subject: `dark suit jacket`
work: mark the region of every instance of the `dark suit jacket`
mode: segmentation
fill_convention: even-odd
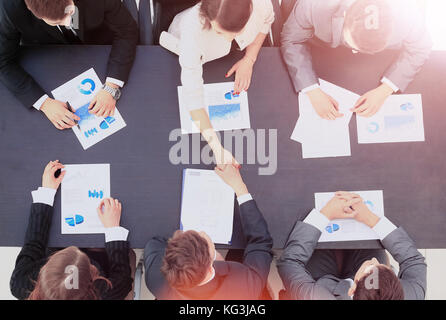
[[[36,203],[31,206],[31,212],[25,238],[25,243],[17,258],[15,268],[11,277],[10,284],[10,288],[13,295],[19,299],[27,299],[34,288],[34,283],[37,279],[41,268],[47,263],[49,256],[49,251],[47,246],[53,211],[53,207],[44,204]],[[108,257],[109,267],[109,275],[101,274],[109,279],[113,286],[110,289],[104,281],[97,281],[95,284],[99,296],[103,299],[124,299],[128,294],[132,288],[133,281],[131,277],[131,271],[129,259],[129,246],[127,241],[113,241],[106,243],[105,248]],[[94,261],[90,261],[101,271],[103,268]]]
[[[45,92],[19,64],[17,60],[19,54],[20,44],[27,45],[56,44],[69,44],[58,28],[47,25],[44,21],[37,18],[27,9],[24,0],[1,0],[0,5],[0,81],[27,107],[31,107]],[[107,70],[107,76],[126,82],[128,78],[135,57],[138,34],[136,23],[120,0],[73,0],[79,11],[79,29],[74,29],[84,44],[112,44]]]
[[[179,299],[190,300],[194,299],[225,300],[259,299],[266,283],[272,258],[272,250],[273,241],[270,235],[265,221],[254,200],[250,200],[240,206],[240,213],[242,225],[247,242],[245,250],[243,263],[220,261],[214,261],[215,277],[209,283],[186,291],[180,291],[170,288],[160,270],[167,242],[164,238],[154,238],[148,242],[144,254],[146,274],[145,279],[149,290],[159,299]]]
[[[295,226],[288,240],[282,255],[278,261],[277,265],[279,273],[282,279],[288,294],[292,299],[307,300],[329,300],[333,299],[344,300],[349,299],[348,292],[350,286],[349,282],[344,279],[340,279],[332,275],[326,275],[315,281],[311,275],[306,269],[306,265],[310,259],[317,245],[321,232],[314,226],[298,221]],[[382,244],[399,264],[399,272],[398,276],[403,287],[404,295],[406,300],[416,300],[425,298],[426,286],[426,274],[427,268],[424,257],[420,254],[415,245],[408,235],[401,227],[392,232],[383,239]]]

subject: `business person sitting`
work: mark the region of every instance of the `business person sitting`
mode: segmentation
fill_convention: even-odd
[[[44,171],[42,179],[42,187],[32,192],[33,202],[25,238],[25,243],[17,258],[15,268],[11,277],[10,286],[12,294],[18,299],[41,300],[78,300],[119,299],[130,298],[133,280],[129,255],[129,245],[126,239],[129,232],[120,226],[121,204],[118,200],[110,198],[102,201],[97,210],[99,217],[105,228],[105,259],[98,250],[88,250],[84,252],[73,246],[52,253],[47,247],[53,212],[53,205],[54,197],[65,174],[64,171],[56,178],[58,170],[63,170],[64,166],[57,160],[49,162]],[[92,260],[93,255],[100,260]]]
[[[26,107],[33,107],[43,112],[56,128],[62,130],[75,126],[74,120],[81,120],[77,116],[68,110],[65,101],[58,101],[50,98],[36,81],[19,65],[18,60],[21,45],[64,44],[112,44],[107,69],[107,78],[104,86],[95,97],[90,106],[91,113],[105,117],[114,114],[115,105],[121,94],[120,89],[128,79],[134,60],[138,38],[137,26],[127,9],[123,5],[120,0],[97,0],[93,1],[83,0],[2,0],[0,4],[0,80],[17,98]]]
[[[282,42],[281,50],[296,91],[307,94],[314,108],[320,117],[333,120],[343,116],[339,111],[338,102],[320,89],[317,75],[313,69],[310,43],[334,48],[340,46],[344,46],[351,49],[355,53],[374,54],[387,49],[399,49],[401,53],[390,67],[386,70],[379,86],[369,91],[360,97],[352,110],[361,116],[369,117],[377,113],[388,96],[397,91],[404,91],[428,58],[432,45],[431,39],[425,26],[423,13],[416,2],[412,0],[297,0],[295,5],[288,19],[284,25],[281,38]]]
[[[270,0],[202,0],[201,2],[177,15],[170,26],[168,32],[161,35],[160,44],[164,47],[179,55],[179,62],[181,66],[181,81],[184,88],[185,102],[193,120],[212,149],[219,165],[231,163],[237,166],[239,165],[230,152],[223,148],[213,128],[207,113],[203,93],[203,63],[218,59],[230,53],[231,45],[234,40],[241,50],[245,50],[245,55],[226,73],[226,79],[235,73],[235,82],[234,93],[238,93],[249,88],[254,65],[256,61],[258,54],[274,20],[274,11]]]
[[[172,237],[168,240],[158,237],[151,239],[146,246],[144,254],[146,275],[145,276],[146,283],[150,291],[159,299],[207,299],[211,300],[238,299],[259,299],[265,287],[272,258],[272,250],[273,241],[269,233],[266,222],[243,181],[238,170],[232,165],[226,165],[221,168],[217,167],[216,172],[236,193],[240,209],[240,218],[247,244],[244,253],[242,262],[226,261],[218,254],[212,241],[206,233],[194,231],[176,231]]]
[[[346,192],[338,192],[320,212],[314,209],[304,220],[296,223],[290,235],[283,253],[278,262],[278,270],[286,289],[286,298],[307,300],[332,299],[346,300],[350,299],[359,300],[407,300],[424,299],[426,290],[426,265],[424,257],[419,253],[415,245],[403,228],[398,228],[385,217],[379,217],[372,213],[359,195]],[[380,238],[382,244],[399,264],[399,272],[398,277],[389,266],[388,258],[384,249],[374,250],[315,250],[322,231],[332,219],[352,218],[372,228]]]

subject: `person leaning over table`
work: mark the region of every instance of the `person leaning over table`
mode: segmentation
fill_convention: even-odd
[[[270,0],[203,0],[194,6],[178,14],[174,19],[167,33],[162,33],[160,40],[162,46],[179,55],[179,62],[181,66],[181,81],[184,89],[185,103],[190,112],[192,119],[214,152],[218,164],[226,164],[230,163],[239,166],[232,154],[223,148],[213,128],[206,110],[203,92],[203,63],[218,59],[230,53],[231,46],[234,41],[245,53],[244,57],[232,66],[225,76],[227,78],[235,74],[235,83],[234,90],[236,94],[249,89],[254,65],[256,61],[258,54],[274,20],[274,11]]]
[[[388,96],[397,91],[404,91],[428,58],[432,47],[432,42],[426,27],[422,10],[416,2],[412,0],[298,0],[283,28],[281,38],[281,51],[296,91],[307,94],[316,112],[323,118],[333,120],[343,116],[339,111],[338,104],[340,103],[327,94],[319,87],[318,78],[313,68],[310,43],[334,48],[340,46],[344,46],[351,49],[354,53],[375,54],[386,49],[399,49],[400,53],[391,66],[387,68],[379,86],[369,91],[360,97],[352,110],[361,116],[369,117],[377,113]],[[336,60],[331,62],[336,65]]]
[[[359,195],[346,192],[338,192],[320,212],[314,208],[304,221],[297,221],[289,237],[282,255],[277,264],[278,270],[286,289],[285,297],[289,299],[312,300],[329,300],[333,299],[344,300],[420,300],[425,298],[426,288],[426,276],[427,268],[424,257],[420,254],[412,240],[402,227],[398,228],[385,217],[379,217],[370,211]],[[390,266],[387,254],[384,249],[370,250],[317,250],[316,246],[323,230],[334,219],[350,219],[355,219],[373,229],[379,237],[383,246],[399,264],[399,272],[397,276]]]
[[[204,232],[177,230],[169,240],[156,236],[147,243],[144,253],[145,267],[146,273],[145,278],[147,286],[157,299],[167,300],[173,300],[177,299],[186,300],[204,299],[209,300],[233,300],[258,299],[266,296],[265,291],[266,284],[272,259],[272,250],[273,240],[270,234],[265,220],[243,181],[239,171],[232,165],[225,165],[221,167],[216,167],[215,172],[235,191],[240,208],[240,218],[247,245],[244,251],[242,261],[225,261],[217,251],[210,237]]]
[[[53,203],[56,192],[65,175],[63,171],[57,179],[55,175],[56,171],[61,170],[65,167],[58,160],[49,162],[44,171],[42,179],[42,186],[32,192],[33,202],[26,232],[24,245],[17,258],[10,282],[10,288],[13,295],[18,299],[41,300],[71,300],[132,299],[132,287],[136,258],[127,241],[128,231],[120,226],[121,209],[123,205],[116,199],[104,199],[100,204],[97,210],[100,219],[105,228],[105,257],[99,250],[89,250],[83,251],[77,247],[71,246],[65,249],[53,252],[47,247],[53,212]],[[134,260],[131,267],[129,255]]]
[[[19,65],[18,58],[22,45],[65,44],[111,44],[112,48],[108,59],[106,83],[91,102],[90,107],[90,112],[98,116],[106,117],[114,114],[116,103],[121,94],[120,89],[128,79],[135,56],[138,37],[137,24],[120,0],[57,0],[1,0],[0,5],[0,80],[16,97],[26,107],[32,107],[43,112],[56,128],[62,130],[75,126],[74,120],[81,120],[78,116],[68,110],[65,101],[58,101],[50,98],[36,81]]]

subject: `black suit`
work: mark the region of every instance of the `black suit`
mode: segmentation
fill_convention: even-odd
[[[167,241],[161,238],[154,238],[148,242],[144,254],[146,274],[145,278],[147,286],[157,299],[166,299],[231,300],[252,300],[259,299],[266,284],[272,259],[272,252],[273,240],[270,235],[265,221],[254,200],[250,200],[240,206],[240,213],[242,225],[247,242],[244,252],[243,263],[223,261],[215,261],[213,265],[215,272],[215,277],[205,285],[181,292],[170,287],[160,271]]]
[[[27,8],[24,0],[1,0],[0,5],[0,81],[27,107],[31,107],[45,92],[34,80],[31,76],[24,71],[17,61],[20,45],[63,44],[73,43],[71,39],[67,39],[58,28],[49,25],[34,16]],[[134,61],[138,36],[138,32],[136,23],[120,0],[73,0],[79,11],[79,20],[78,29],[75,30],[80,41],[85,44],[112,44],[107,70],[107,76],[126,82]]]
[[[53,211],[53,207],[45,204],[35,203],[32,206],[25,238],[25,243],[17,258],[15,268],[11,277],[10,284],[10,288],[13,295],[19,299],[27,299],[34,288],[34,284],[38,277],[40,270],[46,263],[51,253],[47,246]],[[113,285],[110,289],[103,280],[95,282],[95,287],[97,292],[101,299],[124,299],[128,294],[132,288],[133,280],[131,276],[131,269],[129,259],[129,245],[127,241],[112,241],[106,243],[105,249],[108,259],[108,265],[101,265],[91,259],[91,263],[95,265],[100,271],[102,276],[107,277]],[[102,271],[105,269],[109,270],[107,274]]]

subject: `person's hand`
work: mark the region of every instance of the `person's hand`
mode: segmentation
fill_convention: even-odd
[[[337,101],[329,95],[327,94],[319,88],[317,88],[307,92],[307,94],[313,107],[319,116],[324,119],[331,120],[335,120],[338,118],[343,117],[343,114],[339,112],[339,105]]]
[[[357,113],[357,115],[365,117],[370,117],[377,113],[380,109],[385,101],[393,92],[393,91],[388,85],[383,83],[383,84],[373,90],[369,91],[359,98],[354,107],[350,111]]]
[[[120,227],[120,222],[122,207],[121,203],[116,199],[110,198],[102,200],[97,209],[97,212],[100,219],[105,228]]]
[[[64,177],[66,172],[65,171],[61,172],[59,176],[56,179],[55,175],[56,171],[60,169],[61,171],[64,167],[65,166],[58,161],[60,160],[56,160],[54,161],[50,161],[45,168],[44,171],[42,178],[42,187],[47,188],[53,189],[57,190],[61,183]]]
[[[61,130],[68,129],[76,125],[73,119],[78,121],[81,119],[77,115],[69,111],[66,103],[49,98],[47,98],[43,104],[40,109],[53,124],[57,129]]]
[[[352,213],[357,221],[362,223],[372,228],[379,222],[380,218],[373,213],[364,202],[362,198],[361,201],[353,205],[352,206]]]
[[[336,193],[334,197],[322,208],[320,212],[326,216],[329,220],[338,219],[355,218],[355,215],[351,207],[356,204],[362,201],[361,198],[345,192],[340,191]]]
[[[218,176],[227,184],[234,190],[238,197],[248,193],[248,190],[241,177],[239,169],[235,168],[233,165],[229,164],[230,165],[225,165],[221,167],[215,167],[215,171]]]
[[[116,101],[110,93],[102,89],[97,94],[91,102],[89,106],[90,113],[94,114],[99,117],[106,117],[114,115],[116,105]],[[118,88],[116,84],[107,83],[107,85],[114,88]]]
[[[218,167],[223,168],[223,166],[227,164],[231,164],[236,168],[240,169],[242,167],[241,166],[234,157],[231,152],[230,152],[222,147],[218,147],[218,148],[213,149],[215,157],[217,164]]]
[[[240,60],[230,69],[226,75],[226,77],[230,77],[235,71],[236,74],[235,79],[234,90],[235,94],[239,94],[243,91],[247,91],[250,86],[254,63],[249,57],[245,57]]]

